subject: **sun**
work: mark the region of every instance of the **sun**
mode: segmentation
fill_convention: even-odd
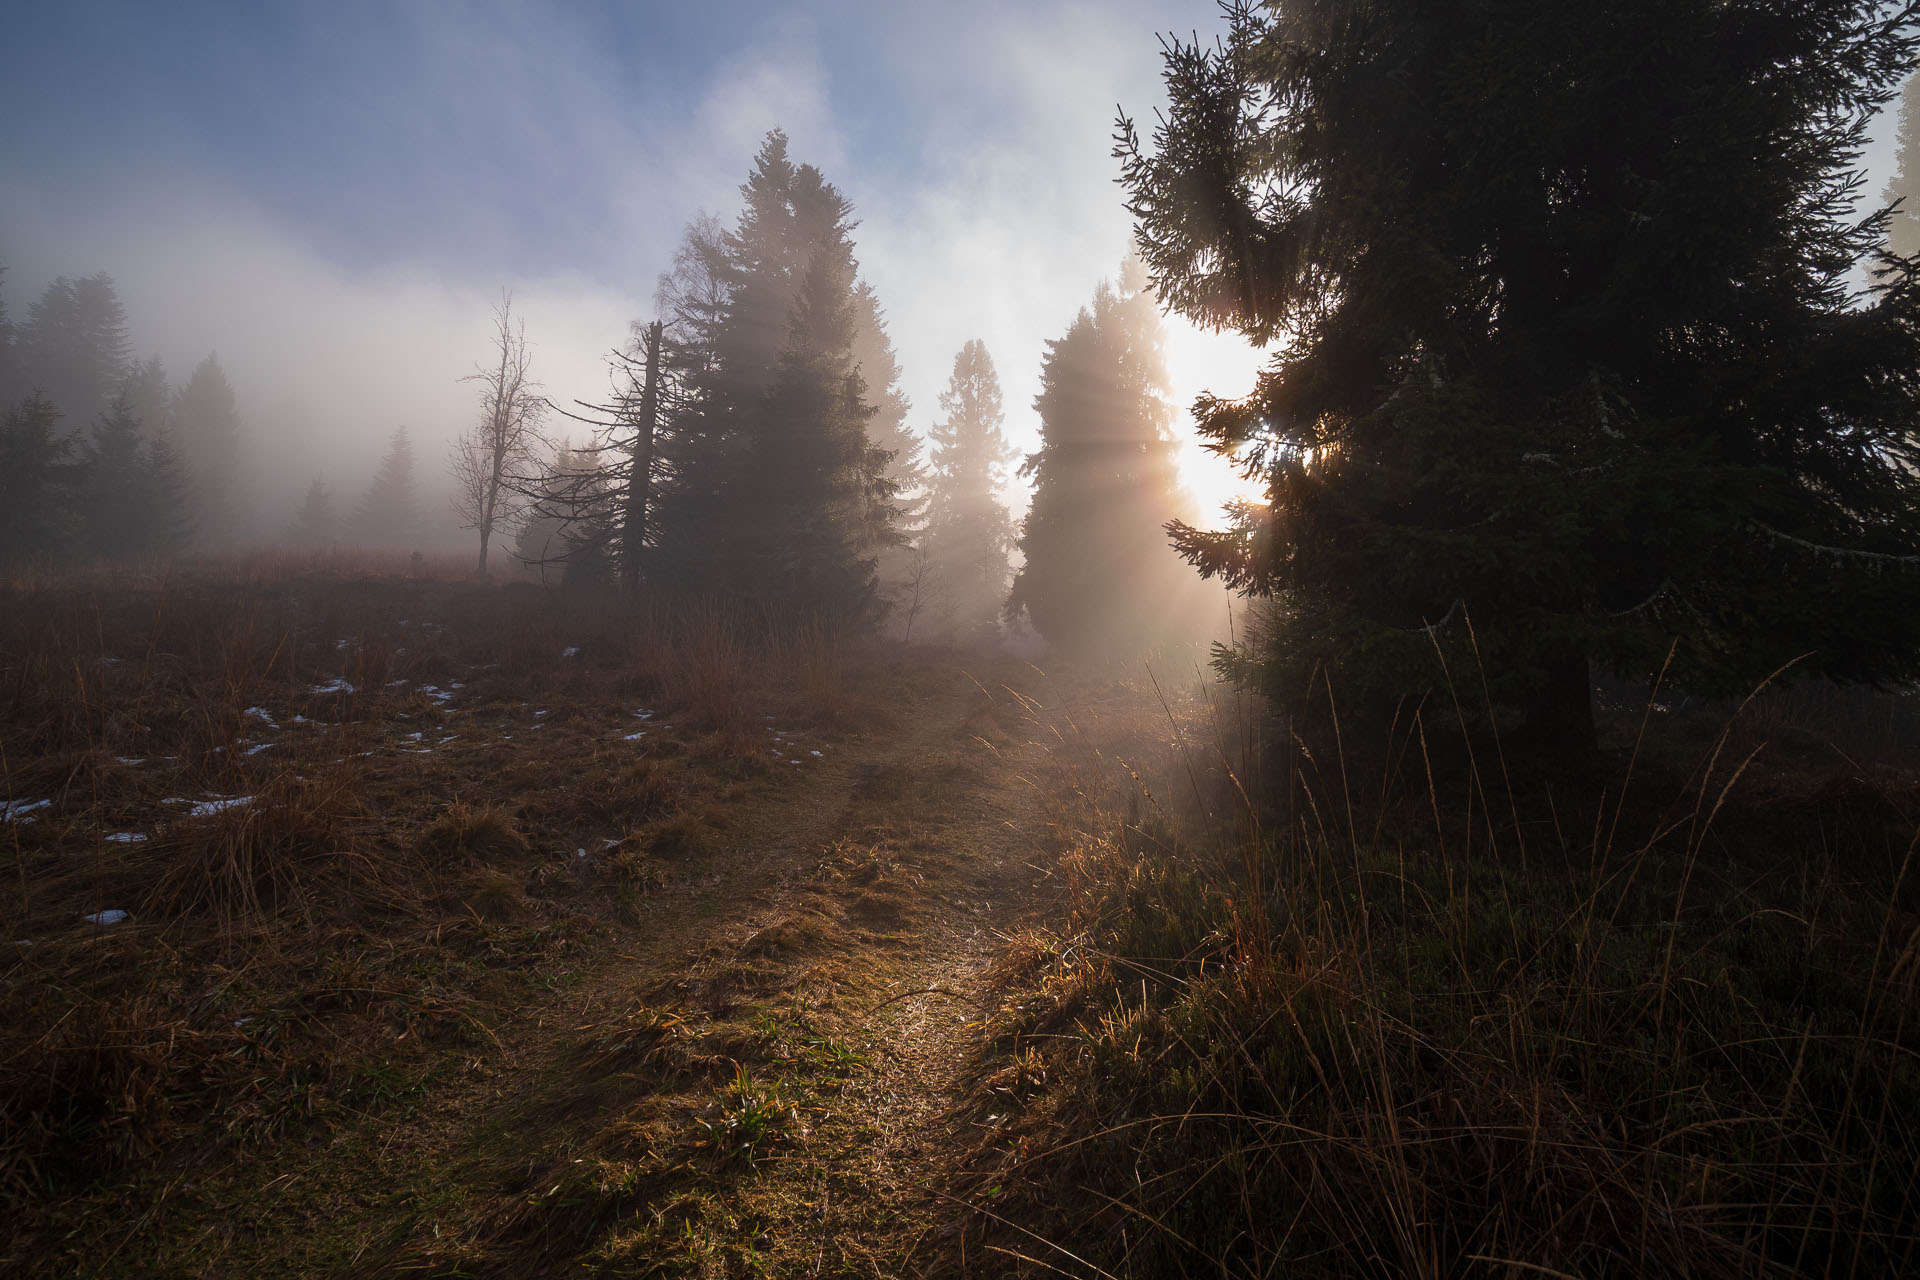
[[[1184,484],[1198,505],[1197,518],[1204,523],[1216,522],[1224,505],[1234,501],[1260,502],[1265,498],[1261,483],[1243,478],[1231,463],[1204,448],[1190,411],[1195,398],[1203,392],[1226,398],[1237,398],[1250,394],[1269,354],[1256,349],[1236,334],[1211,332],[1197,327],[1179,316],[1164,317],[1164,351],[1175,413],[1173,432],[1179,444],[1177,459]]]

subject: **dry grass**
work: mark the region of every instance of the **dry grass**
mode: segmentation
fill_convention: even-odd
[[[1920,769],[1910,741],[1896,764],[1884,728],[1909,712],[1877,708],[1881,763],[1865,767],[1782,701],[1744,709],[1612,718],[1612,780],[1596,785],[1508,783],[1496,742],[1435,743],[1417,716],[1364,758],[1337,744],[1247,736],[1247,709],[1218,696],[1095,729],[1096,708],[1050,728],[1099,748],[1109,767],[1080,778],[1082,803],[1062,815],[1066,922],[1053,934],[1017,937],[1001,964],[1003,1002],[970,1117],[1000,1117],[974,1158],[973,1232],[1010,1275],[1855,1275],[1904,1273],[1920,1261],[1920,1070],[1914,1067],[1920,908],[1911,862],[1920,815]],[[1276,783],[1249,806],[1239,782],[1264,775]]]
[[[655,859],[696,860],[714,845],[713,795],[724,789],[800,785],[765,767],[766,724],[817,700],[813,679],[790,678],[777,665],[797,641],[717,607],[634,607],[617,600],[466,580],[464,563],[274,553],[192,565],[9,576],[0,587],[0,839],[11,885],[0,912],[0,1209],[13,1223],[0,1260],[11,1272],[65,1273],[82,1264],[85,1224],[112,1220],[116,1202],[159,1194],[148,1181],[201,1160],[232,1161],[298,1135],[328,1135],[384,1109],[402,1115],[448,1059],[486,1053],[493,1021],[577,968],[586,941],[609,936],[674,874]],[[140,1230],[167,1231],[156,1199]]]

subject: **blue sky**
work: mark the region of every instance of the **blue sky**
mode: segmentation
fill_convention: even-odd
[[[1213,0],[1083,3],[553,3],[61,3],[15,6],[0,55],[0,254],[9,311],[17,315],[52,276],[108,270],[121,285],[140,352],[160,352],[177,375],[212,348],[228,367],[256,442],[255,467],[297,491],[319,467],[352,485],[395,425],[407,423],[430,456],[467,421],[472,391],[456,381],[484,351],[491,303],[511,288],[550,393],[594,399],[605,388],[602,354],[650,311],[653,286],[687,221],[704,209],[729,218],[758,140],[776,125],[855,202],[862,267],[886,307],[918,428],[925,430],[959,345],[983,337],[999,365],[1015,443],[1030,448],[1040,355],[1124,253],[1128,228],[1109,151],[1116,104],[1147,118],[1162,99],[1157,35],[1221,29]],[[1172,342],[1176,396],[1243,389],[1253,362],[1236,344],[1179,329]]]

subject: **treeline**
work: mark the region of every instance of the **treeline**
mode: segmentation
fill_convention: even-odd
[[[134,359],[123,306],[107,274],[55,279],[30,306],[24,320],[13,322],[0,299],[0,404],[7,406],[0,430],[0,563],[24,560],[115,559],[176,553],[197,540],[215,545],[233,540],[240,525],[237,473],[240,427],[232,389],[216,356],[210,354],[176,387],[159,357]]]
[[[134,358],[124,306],[109,275],[98,274],[50,283],[18,323],[10,320],[0,299],[0,403],[7,406],[0,432],[0,565],[24,562],[58,563],[167,557],[190,549],[232,548],[253,536],[263,522],[241,477],[245,435],[234,391],[216,354],[210,354],[176,385],[159,357]],[[329,486],[316,477],[281,536],[295,545],[411,546],[428,530],[410,439],[403,427],[396,432],[373,480],[352,506],[337,513]]]
[[[995,634],[1005,622],[1030,623],[1052,642],[1077,647],[1147,638],[1167,620],[1168,590],[1194,577],[1169,551],[1162,528],[1181,510],[1157,311],[1137,266],[1098,294],[1043,356],[1042,445],[1020,469],[1035,484],[1036,502],[1020,532],[1000,494],[1012,462],[995,362],[980,340],[960,349],[925,446],[912,429],[882,305],[858,269],[851,204],[815,167],[792,160],[784,134],[772,132],[757,155],[733,226],[705,217],[691,224],[655,295],[658,313],[615,358],[614,395],[568,416],[592,430],[588,444],[530,448],[527,424],[538,416],[523,340],[502,308],[495,356],[475,371],[483,392],[481,420],[453,453],[463,517],[481,535],[481,569],[495,529],[513,531],[518,557],[576,582],[732,596],[777,609],[808,609],[870,624],[891,613],[905,633],[965,638]],[[1011,555],[1017,545],[1026,561],[1016,577]]]

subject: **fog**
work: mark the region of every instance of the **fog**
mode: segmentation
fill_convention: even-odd
[[[120,31],[50,16],[1,57],[9,109],[0,152],[17,178],[0,191],[0,251],[7,311],[17,321],[52,278],[106,271],[119,287],[136,356],[159,353],[176,383],[209,351],[217,352],[238,397],[245,469],[263,536],[318,473],[349,503],[397,425],[413,433],[424,486],[438,480],[448,441],[474,417],[473,389],[458,382],[486,352],[490,307],[508,290],[535,350],[535,373],[558,402],[605,397],[605,353],[652,312],[651,293],[687,222],[704,209],[730,221],[753,149],[776,126],[854,202],[860,266],[884,305],[916,431],[924,432],[955,351],[971,337],[987,341],[1004,379],[1009,439],[1024,453],[1038,441],[1033,401],[1044,342],[1059,336],[1100,280],[1115,275],[1129,236],[1109,148],[1116,103],[1149,118],[1161,95],[1155,29],[1214,25],[1211,4],[986,8],[970,15],[906,15],[887,5],[827,5],[813,17],[768,10],[616,49],[639,32],[607,16],[474,6],[346,13],[327,27],[293,20],[293,45],[203,13],[184,12],[170,29]],[[1251,380],[1252,358],[1188,331],[1173,335],[1175,400],[1184,405],[1207,384]],[[25,100],[57,82],[78,98],[98,89],[110,100],[59,124]],[[195,54],[168,73],[131,71],[144,38],[192,47]],[[115,74],[146,95],[130,118],[107,120]]]

